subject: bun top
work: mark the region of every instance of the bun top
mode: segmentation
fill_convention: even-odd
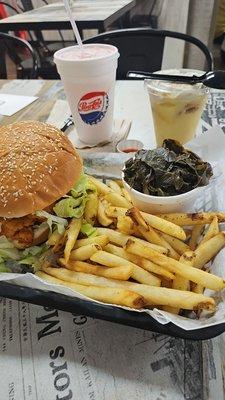
[[[43,209],[67,193],[73,186],[79,178],[82,171],[82,162],[79,155],[67,137],[58,129],[48,124],[35,121],[24,121],[0,127],[0,217],[14,218],[20,217]]]

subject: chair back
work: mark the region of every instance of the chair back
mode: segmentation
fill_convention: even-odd
[[[5,56],[7,54],[16,67],[17,73],[17,78],[21,78],[34,79],[37,77],[38,63],[37,58],[35,54],[31,45],[26,41],[2,32],[0,32],[0,79],[6,79],[7,77],[6,61]],[[22,64],[24,60],[29,58],[31,61],[29,72],[27,76],[23,76],[23,66]]]
[[[208,71],[212,69],[213,62],[212,57],[207,47],[198,39],[189,35],[165,30],[158,30],[147,28],[133,28],[131,29],[125,29],[107,32],[85,40],[84,43],[102,43],[114,45],[118,48],[120,55],[117,73],[117,79],[126,79],[127,73],[132,70],[140,71],[153,72],[161,69],[163,57],[165,41],[166,37],[182,40],[187,43],[191,43],[199,48],[203,53],[205,58],[206,70]]]

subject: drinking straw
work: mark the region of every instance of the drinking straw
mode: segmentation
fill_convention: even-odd
[[[71,25],[76,39],[79,47],[80,47],[81,50],[83,47],[83,45],[79,31],[77,27],[77,25],[73,17],[69,4],[68,0],[63,0],[64,4],[65,7],[70,20]]]

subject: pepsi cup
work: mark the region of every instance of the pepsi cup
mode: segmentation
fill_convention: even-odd
[[[112,135],[114,100],[114,91],[117,67],[119,54],[118,49],[114,46],[102,44],[85,44],[81,50],[79,46],[74,46],[61,49],[54,54],[54,60],[61,78],[74,121],[79,139],[86,144],[93,145],[106,141],[110,141]]]

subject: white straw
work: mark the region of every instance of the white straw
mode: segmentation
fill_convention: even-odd
[[[63,0],[64,4],[70,20],[77,42],[81,49],[82,49],[83,46],[79,31],[76,24],[74,19],[69,5],[68,0]]]

